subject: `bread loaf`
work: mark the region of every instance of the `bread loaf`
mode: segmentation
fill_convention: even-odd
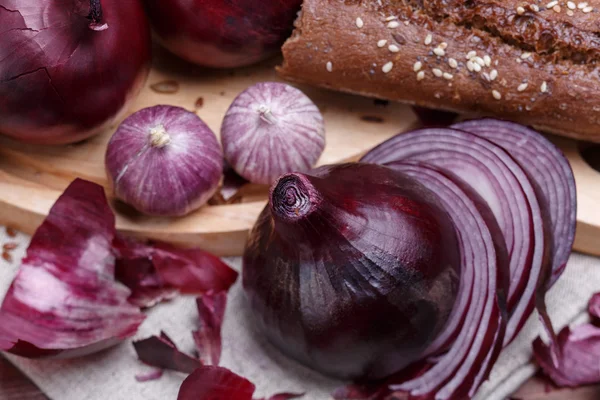
[[[600,58],[600,0],[573,1],[457,0],[305,0],[293,34],[283,47],[284,61],[277,71],[286,79],[347,92],[469,114],[495,116],[534,126],[543,130],[571,137],[600,142],[600,79],[598,65]]]

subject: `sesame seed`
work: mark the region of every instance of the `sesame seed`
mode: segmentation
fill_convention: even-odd
[[[523,59],[523,60],[528,58],[531,57],[531,53],[529,52],[525,52],[521,54],[520,58]]]
[[[364,25],[364,24],[363,20],[359,17],[357,17],[356,20],[356,25],[358,28],[362,28]]]
[[[445,42],[443,42],[439,44],[438,47],[444,50],[448,47],[448,44]]]
[[[497,78],[498,74],[498,71],[495,69],[490,72],[490,77],[491,81],[493,81]]]
[[[578,9],[583,9],[587,7],[588,5],[588,3],[586,2],[580,2],[577,6]]]
[[[494,98],[494,99],[499,100],[503,99],[502,98],[502,97],[501,93],[496,90],[492,90],[492,94]]]
[[[490,75],[486,72],[482,73],[482,75],[486,81],[491,81],[491,79]]]
[[[556,5],[552,8],[556,13],[560,13],[561,12],[561,8],[560,5]]]
[[[523,83],[519,85],[517,89],[520,92],[522,92],[526,90],[528,86],[528,84],[527,83]]]
[[[474,57],[474,62],[475,62],[481,66],[485,66],[485,64],[484,60],[480,57],[476,56],[478,57]]]
[[[413,68],[414,72],[416,72],[420,71],[422,67],[422,63],[419,61],[418,61],[414,63]]]
[[[541,86],[540,89],[540,90],[542,93],[546,93],[548,88],[547,86],[548,86],[546,81],[544,81]]]
[[[332,62],[330,61],[329,60],[326,64],[326,68],[328,72],[332,72],[333,68]]]
[[[448,63],[451,68],[455,68],[455,70],[458,66],[458,62],[453,58],[450,58],[448,61]]]
[[[468,70],[471,71],[475,70],[474,69],[474,65],[476,65],[470,60],[468,60],[466,65]]]
[[[390,61],[383,65],[382,70],[385,73],[387,73],[391,71],[393,67],[393,62]]]
[[[574,12],[571,10],[567,10],[566,14],[569,16],[572,16],[570,17],[574,16]]]
[[[453,75],[449,73],[445,72],[444,74],[443,72],[443,78],[447,80],[451,80],[453,79]]]
[[[520,62],[521,64],[523,60],[520,58],[516,58],[515,61],[520,64]]]
[[[521,15],[525,13],[525,9],[523,7],[519,6],[518,8],[517,6],[516,12],[517,10],[517,14]]]
[[[399,22],[394,20],[395,21],[390,21],[387,25],[388,28],[396,28],[400,26],[400,23]]]
[[[488,55],[484,55],[483,59],[485,64],[485,66],[490,67],[492,62],[491,57]]]
[[[581,10],[583,11],[581,12],[588,13],[590,12],[593,11],[593,7],[589,6],[587,7]]]
[[[473,63],[473,70],[476,72],[480,72],[482,68],[478,63]]]
[[[431,44],[433,39],[431,34],[428,34],[425,39],[424,42],[425,45],[427,45]]]
[[[467,60],[469,60],[473,58],[477,55],[476,51],[469,51],[466,56]]]
[[[533,4],[529,6],[531,10],[535,12],[539,12],[540,11],[539,6],[538,6],[534,4]]]
[[[419,71],[421,72],[418,72],[416,77],[418,82],[419,81],[420,81],[424,79],[425,77],[425,72],[423,71]]]
[[[389,16],[384,20],[387,21],[392,21],[398,18],[395,16]]]
[[[574,2],[570,1],[567,2],[567,7],[572,10],[575,10],[576,8],[576,4]]]
[[[404,23],[406,26],[410,25],[410,21],[409,20],[405,20]]]
[[[558,1],[556,0],[549,2],[546,6],[547,9],[551,9],[558,4]]]
[[[377,42],[377,46],[380,48],[384,47],[387,43],[387,40],[383,39]]]
[[[433,74],[437,77],[442,77],[443,73],[440,69],[435,68],[433,69],[432,70]]]
[[[400,48],[396,45],[392,44],[388,46],[389,51],[395,53],[400,51]]]
[[[445,55],[445,51],[442,49],[438,47],[436,47],[433,51],[433,52],[436,56],[443,57]]]

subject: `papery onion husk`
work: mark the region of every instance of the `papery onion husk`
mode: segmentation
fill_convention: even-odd
[[[197,298],[196,301],[199,317],[199,326],[198,330],[191,332],[198,351],[200,359],[204,365],[218,365],[221,357],[222,345],[221,328],[224,317],[227,301],[227,293],[223,291],[215,293],[209,292]]]
[[[116,120],[141,88],[148,73],[150,60],[150,33],[140,0],[121,1],[117,0],[0,0],[0,108],[0,133],[31,143],[51,144],[72,143],[100,132]]]
[[[65,358],[85,355],[110,347],[135,334],[144,317],[138,308],[127,302],[130,292],[125,286],[115,281],[114,272],[115,259],[112,250],[112,242],[115,236],[114,216],[108,205],[103,189],[96,184],[78,179],[71,184],[52,207],[48,216],[33,236],[25,258],[0,308],[0,350],[31,358],[49,356]]]
[[[507,305],[510,318],[508,322],[505,343],[509,343],[518,333],[533,310],[538,283],[550,263],[549,248],[546,244],[546,227],[543,220],[543,213],[531,182],[521,167],[502,148],[487,140],[470,133],[446,128],[429,128],[398,135],[381,144],[364,156],[362,161],[392,166],[396,162],[417,161],[441,168],[461,180],[485,200],[492,211],[503,233],[506,247],[509,251],[510,265],[510,285],[507,297]]]
[[[148,16],[160,42],[168,49],[185,60],[204,66],[219,68],[227,68],[238,67],[255,63],[279,51],[282,43],[290,35],[297,12],[300,8],[301,0],[275,0],[264,2],[253,0],[144,0]]]
[[[202,366],[196,370],[185,379],[180,388],[178,395],[177,400],[197,400],[201,399],[230,400],[251,400],[256,388],[254,384],[245,378],[238,375],[226,368],[215,366]]]
[[[147,243],[137,241],[118,235],[113,244],[117,256],[116,271],[116,278],[127,286],[133,291],[128,301],[144,308],[151,307],[161,301],[171,299],[179,293],[192,294],[198,295],[213,291],[218,292],[228,290],[237,279],[238,273],[217,257],[210,253],[198,248],[180,248],[170,244],[156,241]]]
[[[264,209],[251,233],[243,258],[243,284],[259,328],[277,348],[310,367],[335,377],[376,379],[384,377],[416,361],[445,325],[455,300],[460,270],[457,238],[453,225],[434,194],[408,176],[385,167],[366,164],[344,164],[319,168],[308,174],[293,173],[282,176],[271,188],[269,205]]]
[[[112,137],[108,145],[105,159],[107,172],[117,198],[146,214],[161,216],[183,216],[205,204],[216,191],[222,176],[223,155],[219,144],[213,132],[197,115],[179,107],[160,105],[140,110],[126,118]]]
[[[170,337],[165,333],[161,331],[160,336],[152,336],[148,338],[132,342],[139,359],[146,364],[152,366],[185,373],[191,373],[202,365],[201,361],[180,351]]]
[[[221,128],[221,139],[226,160],[239,175],[254,183],[270,184],[282,174],[290,172],[307,172],[315,165],[324,150],[325,144],[325,130],[323,118],[317,106],[303,93],[298,89],[286,84],[274,82],[261,82],[250,87],[237,96],[226,113]]]

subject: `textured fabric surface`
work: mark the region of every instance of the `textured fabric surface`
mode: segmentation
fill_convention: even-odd
[[[10,360],[27,375],[53,400],[175,400],[180,385],[185,376],[179,373],[167,372],[160,380],[142,383],[135,382],[134,376],[149,369],[137,360],[132,344],[128,341],[102,353],[75,360],[28,360],[7,354]],[[284,357],[273,348],[255,331],[238,281],[231,289],[223,329],[223,354],[221,364],[246,377],[257,385],[257,396],[269,395],[281,391],[306,392],[305,400],[329,400],[329,392],[342,383],[324,377]],[[600,260],[574,253],[563,276],[550,292],[548,298],[550,312],[557,329],[583,317],[587,301],[594,292],[600,291]],[[491,378],[480,390],[476,400],[504,400],[537,370],[531,362],[531,342],[542,330],[534,314],[514,342],[504,350],[492,373]],[[143,338],[164,330],[185,352],[192,352],[194,347],[190,331],[196,328],[197,314],[193,297],[181,297],[171,302],[162,304],[150,310],[136,337]],[[16,242],[20,245],[13,253],[14,260],[10,264],[0,259],[0,298],[5,293],[17,270],[19,262],[30,239],[23,235],[7,239],[4,228],[0,227],[0,245],[9,242]],[[229,258],[224,260],[235,269],[240,270],[240,258]]]

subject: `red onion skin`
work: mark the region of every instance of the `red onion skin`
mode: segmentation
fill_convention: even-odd
[[[146,9],[153,28],[162,44],[172,52],[184,59],[199,65],[217,68],[233,68],[252,64],[262,60],[279,51],[281,45],[291,32],[296,14],[300,8],[301,0],[273,0],[266,2],[251,0],[145,0]]]
[[[103,30],[90,29],[90,0],[53,1],[49,0],[0,0],[0,109],[0,132],[21,141],[40,144],[60,144],[77,142],[100,132],[116,120],[141,88],[149,71],[150,53],[150,40],[149,29],[140,0],[100,0],[102,16],[99,23],[109,25]]]
[[[115,193],[116,197],[145,214],[159,216],[183,216],[205,204],[216,191],[222,176],[223,153],[215,135],[210,129],[197,115],[179,107],[160,105],[143,109],[131,115],[123,121],[109,142],[105,159],[107,173]],[[151,135],[154,129],[166,134],[164,142],[154,145]]]
[[[376,379],[384,377],[415,361],[444,325],[455,300],[460,263],[455,233],[446,213],[439,208],[433,195],[415,181],[386,167],[364,164],[345,164],[320,168],[309,174],[284,174],[272,188],[270,205],[265,208],[252,232],[244,255],[243,284],[260,328],[279,349],[312,368],[336,377]]]

